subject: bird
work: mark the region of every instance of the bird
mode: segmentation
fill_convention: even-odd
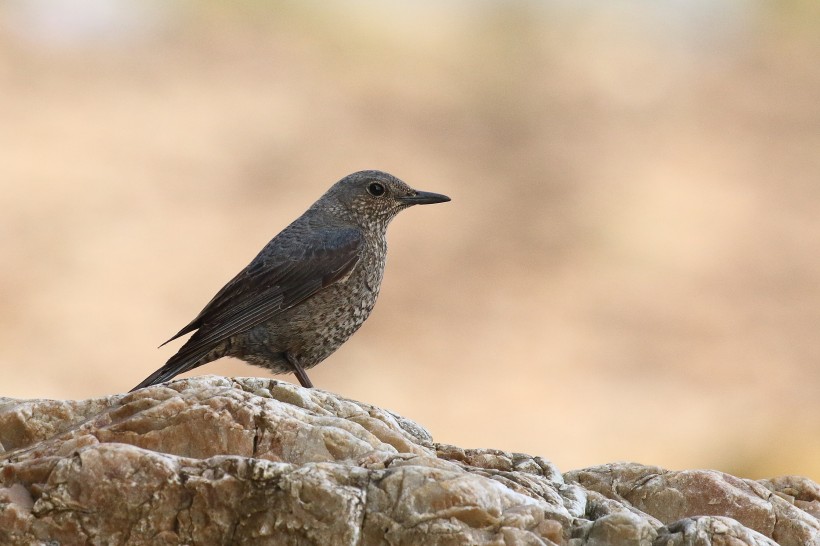
[[[238,358],[250,364],[266,368],[275,374],[293,373],[304,388],[314,388],[305,371],[322,362],[354,334],[369,316],[375,304],[382,282],[387,252],[386,231],[389,223],[399,212],[412,206],[448,202],[449,196],[414,189],[395,176],[379,170],[365,170],[350,174],[337,182],[300,216],[273,238],[254,259],[219,291],[193,320],[161,346],[189,333],[194,333],[165,364],[130,391],[165,382],[180,374],[226,356]]]

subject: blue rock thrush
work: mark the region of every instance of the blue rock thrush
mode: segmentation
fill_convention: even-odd
[[[179,374],[225,356],[235,357],[278,373],[294,372],[303,387],[313,386],[305,371],[321,362],[343,344],[367,319],[375,304],[379,292],[386,260],[386,229],[391,220],[401,211],[413,205],[449,202],[448,196],[415,190],[397,178],[384,172],[370,170],[353,173],[335,184],[302,215],[271,240],[245,269],[224,286],[195,318],[168,342],[195,330],[191,337],[167,363],[132,390],[167,381]]]

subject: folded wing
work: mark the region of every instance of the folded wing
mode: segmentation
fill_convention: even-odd
[[[278,314],[295,306],[348,275],[358,262],[363,247],[363,235],[355,228],[343,229],[315,229],[298,237],[282,237],[284,232],[272,240],[251,263],[219,291],[194,320],[177,333],[170,341],[197,329],[197,333],[160,369],[140,383],[135,389],[162,382],[193,368],[218,344],[231,337],[272,319]]]

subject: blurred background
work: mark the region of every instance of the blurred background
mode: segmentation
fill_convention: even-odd
[[[357,169],[385,169],[418,188],[451,195],[452,203],[406,211],[390,227],[391,252],[380,300],[366,326],[310,376],[319,387],[393,410],[422,424],[441,442],[542,454],[565,471],[621,459],[675,468],[709,467],[753,478],[793,473],[820,479],[820,3],[813,0],[541,1],[334,1],[8,0],[0,8],[0,396],[80,399],[127,391],[163,363],[182,343],[156,347],[194,317],[219,288],[336,180]],[[267,371],[225,359],[193,373],[265,376]]]

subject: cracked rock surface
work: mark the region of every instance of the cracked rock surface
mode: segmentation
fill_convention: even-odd
[[[753,482],[711,470],[673,471],[631,463],[612,464],[562,473],[542,457],[485,449],[467,449],[436,443],[420,425],[380,408],[269,379],[206,377],[179,380],[128,394],[82,401],[0,399],[0,545],[71,544],[435,545],[702,546],[820,546],[820,486],[805,478],[791,476]]]

